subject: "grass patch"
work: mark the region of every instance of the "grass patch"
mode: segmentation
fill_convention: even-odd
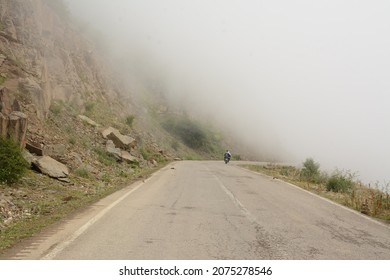
[[[140,152],[143,158],[148,161],[154,160],[158,162],[159,163],[163,163],[167,161],[166,157],[164,157],[164,155],[149,148],[144,146],[143,146],[140,148]],[[135,168],[139,165],[135,165],[133,167]]]
[[[2,75],[0,75],[0,85],[3,85],[7,79],[7,78]]]
[[[117,162],[116,158],[112,155],[108,154],[104,149],[100,148],[95,148],[93,151],[97,154],[98,158],[99,161],[103,164],[107,166],[111,166],[117,163]]]
[[[106,182],[100,182],[98,183],[91,178],[87,178],[71,176],[72,185],[64,184],[60,182],[30,171],[20,182],[18,186],[9,187],[0,184],[0,192],[9,197],[12,193],[14,209],[19,215],[11,222],[5,225],[5,222],[7,213],[0,211],[0,254],[6,249],[17,243],[22,239],[36,234],[44,228],[96,202],[102,198],[107,196],[140,179],[146,178],[166,164],[162,164],[157,167],[149,169],[137,169],[133,174],[124,170],[115,173],[116,176],[111,176],[112,172],[106,172],[103,176]]]
[[[77,141],[75,137],[74,136],[70,136],[68,140],[68,143],[72,145],[75,145]]]
[[[150,149],[146,147],[142,146],[141,148],[140,146],[140,152],[143,158],[148,161],[149,160],[151,159],[153,155],[153,151]]]
[[[89,102],[91,101],[85,103],[85,115],[89,117],[91,117],[94,111],[96,104],[95,102]]]
[[[90,172],[85,168],[81,167],[79,168],[74,171],[75,175],[83,178],[89,178],[90,176]]]
[[[130,115],[126,117],[126,121],[125,121],[127,125],[131,128],[132,128],[134,123],[135,117],[134,115]]]
[[[61,113],[63,109],[63,105],[60,103],[54,102],[50,105],[49,110],[50,112],[56,116],[57,116]]]

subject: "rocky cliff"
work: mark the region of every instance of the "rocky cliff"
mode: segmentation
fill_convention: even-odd
[[[93,42],[81,34],[70,18],[66,7],[61,0],[0,0],[0,135],[16,139],[31,152],[38,156],[52,156],[74,170],[87,163],[93,170],[102,170],[101,162],[96,161],[96,150],[106,149],[106,141],[99,130],[112,126],[120,130],[127,137],[138,139],[137,144],[149,145],[152,154],[155,152],[161,155],[162,151],[154,142],[153,136],[137,131],[131,125],[126,125],[126,116],[131,115],[133,120],[135,114],[130,95],[110,66],[110,60],[96,50]],[[127,160],[130,156],[143,161],[149,159],[143,158],[139,145],[132,147],[131,155],[126,155],[126,159],[119,157],[119,160]]]
[[[106,99],[115,98],[118,94],[115,83],[107,70],[107,62],[103,62],[100,56],[95,52],[93,43],[82,37],[72,27],[66,16],[66,10],[62,11],[63,15],[61,16],[61,6],[52,4],[61,1],[35,0],[0,0],[0,71],[2,86],[8,88],[10,92],[17,94],[24,99],[30,101],[39,117],[44,119],[53,100],[60,100],[80,106],[88,99]]]
[[[25,151],[25,158],[31,163],[32,169],[17,183],[10,185],[0,182],[0,251],[16,240],[13,235],[7,244],[8,229],[11,237],[12,228],[21,220],[31,221],[31,226],[36,227],[33,217],[41,219],[74,209],[115,190],[149,172],[160,163],[167,161],[169,152],[164,147],[163,135],[158,127],[147,130],[141,123],[148,123],[139,115],[146,110],[134,105],[130,94],[110,66],[110,60],[103,54],[95,49],[94,43],[78,32],[61,0],[0,0],[0,137],[13,138],[29,150],[30,154]],[[29,235],[23,231],[28,228],[21,227],[20,232],[21,236]]]

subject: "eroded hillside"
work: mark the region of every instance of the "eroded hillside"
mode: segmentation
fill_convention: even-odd
[[[0,100],[1,136],[15,138],[30,152],[25,151],[25,158],[32,164],[32,168],[18,183],[10,185],[1,184],[0,193],[0,214],[1,248],[7,247],[21,237],[30,235],[37,229],[75,209],[119,188],[132,180],[146,175],[159,165],[174,158],[172,152],[162,149],[152,133],[142,129],[139,114],[140,108],[133,105],[130,94],[113,73],[108,58],[97,52],[92,41],[80,35],[72,25],[65,6],[59,1],[29,0],[25,1],[13,0],[0,0]],[[49,165],[60,165],[63,176],[56,176],[42,168],[44,158],[50,158]],[[12,121],[14,111],[19,112],[18,120]],[[107,134],[107,127],[115,131]],[[20,133],[15,137],[16,126]]]

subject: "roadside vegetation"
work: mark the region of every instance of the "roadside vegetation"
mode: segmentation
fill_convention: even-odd
[[[169,160],[154,147],[149,144],[151,140],[147,138],[143,138],[135,153],[145,150],[147,154],[145,160],[155,159],[154,165],[144,161],[140,164],[131,164],[119,161],[105,150],[105,144],[100,131],[96,128],[80,120],[78,115],[83,114],[87,115],[104,127],[112,126],[123,132],[131,132],[136,138],[138,132],[133,128],[135,115],[118,116],[116,111],[96,100],[87,102],[83,107],[55,100],[50,107],[48,118],[41,122],[35,119],[31,122],[42,131],[36,137],[43,135],[48,143],[62,143],[66,148],[66,153],[61,157],[71,171],[69,177],[70,183],[62,182],[32,170],[22,155],[22,151],[19,146],[10,140],[0,138],[0,255],[5,249],[10,247],[24,238],[34,235],[46,227],[63,218],[136,181],[147,177],[158,169],[166,165]],[[38,131],[33,126],[31,130]]]
[[[220,158],[224,150],[222,147],[220,135],[204,125],[185,116],[171,116],[164,118],[161,124],[163,128],[175,138],[181,141],[185,145],[195,151],[195,153],[187,155],[186,159],[199,159],[200,155],[206,158]],[[177,150],[179,146],[179,141],[175,141],[171,144],[173,149]]]
[[[4,84],[7,79],[6,76],[4,76],[0,74],[0,86]],[[1,28],[0,30],[1,32]]]
[[[70,214],[80,210],[106,196],[111,194],[136,181],[147,177],[162,166],[146,169],[137,169],[132,172],[116,169],[103,173],[99,176],[101,180],[96,180],[95,176],[89,171],[84,168],[77,169],[70,177],[72,184],[67,184],[36,173],[32,171],[27,171],[27,174],[19,180],[18,184],[8,185],[0,183],[0,194],[5,197],[8,205],[0,205],[0,255],[5,249],[10,247],[22,239],[33,235],[49,225],[54,223],[66,217]],[[11,217],[9,211],[13,212]]]
[[[28,169],[28,164],[23,157],[22,152],[20,146],[10,139],[6,139],[0,136],[0,183],[4,183],[8,185],[17,182],[25,174]]]
[[[329,199],[350,208],[372,217],[390,222],[390,184],[385,184],[381,186],[378,183],[373,187],[365,185],[356,178],[356,174],[349,171],[336,170],[329,174],[320,170],[320,164],[316,162],[313,159],[309,158],[302,163],[302,169],[294,166],[287,166],[275,164],[259,165],[241,165],[245,168],[271,176],[276,179],[287,181],[304,189]]]

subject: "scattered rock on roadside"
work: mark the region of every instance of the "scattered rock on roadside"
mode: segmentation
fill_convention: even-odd
[[[114,156],[117,160],[121,160],[121,150],[118,148],[116,148],[112,140],[108,140],[106,144],[106,152]]]
[[[102,133],[103,137],[107,139],[112,140],[115,145],[115,147],[126,150],[130,150],[136,147],[137,143],[136,139],[133,138],[129,136],[121,134],[117,129],[110,127],[102,131]]]
[[[63,164],[59,162],[48,156],[44,156],[40,158],[39,158],[33,163],[37,168],[40,172],[53,178],[62,179],[67,178],[69,175],[69,171],[67,167]]]

